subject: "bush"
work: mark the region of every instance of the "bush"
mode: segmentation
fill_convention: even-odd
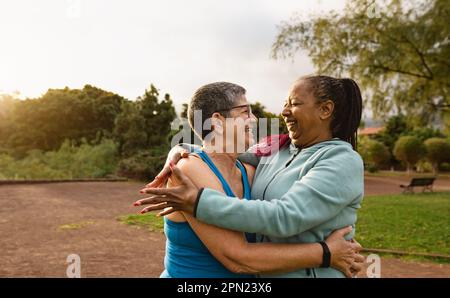
[[[411,136],[416,136],[416,137],[423,142],[428,139],[433,138],[441,138],[444,136],[443,135],[439,130],[427,127],[417,127],[419,128],[414,128],[410,133]]]
[[[118,175],[134,179],[143,180],[147,181],[153,179],[159,172],[163,167],[165,163],[166,157],[168,151],[165,146],[151,149],[148,151],[140,151],[136,154],[128,158],[124,159],[119,162],[118,171]]]
[[[426,156],[432,165],[434,174],[437,174],[440,164],[450,159],[450,145],[445,139],[441,138],[431,138],[426,140],[424,144],[425,144],[427,152]]]
[[[368,170],[372,169],[377,170],[384,165],[385,165],[390,161],[391,155],[387,146],[380,142],[372,139],[364,138],[359,142],[359,146],[358,150],[360,153],[365,163],[369,165]]]
[[[35,150],[29,151],[25,158],[18,160],[6,154],[0,154],[0,179],[61,179],[84,178],[101,178],[115,173],[118,159],[117,154],[117,145],[111,140],[105,139],[97,145],[90,145],[84,140],[80,146],[75,146],[69,141],[65,141],[58,151],[43,152],[40,150]]]
[[[378,168],[374,165],[368,165],[366,168],[369,173],[374,173],[378,172]]]
[[[407,173],[411,172],[412,167],[421,159],[425,156],[426,152],[426,148],[424,144],[420,140],[420,139],[414,136],[403,136],[398,139],[395,144],[393,152],[395,157],[402,162],[406,163],[407,167]]]

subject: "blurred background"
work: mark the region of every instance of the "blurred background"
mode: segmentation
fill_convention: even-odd
[[[384,254],[387,276],[450,276],[450,88],[450,3],[445,0],[280,1],[266,0],[227,1],[170,1],[43,0],[39,1],[13,0],[0,2],[0,186],[1,276],[60,276],[65,274],[65,256],[74,250],[83,254],[85,276],[157,276],[162,269],[164,246],[161,221],[152,215],[140,216],[130,207],[143,183],[153,178],[162,166],[174,135],[181,129],[171,125],[175,119],[186,118],[187,104],[197,88],[213,81],[228,81],[243,85],[257,118],[279,118],[282,133],[285,129],[279,114],[292,82],[302,75],[319,74],[353,78],[360,86],[364,96],[364,115],[360,126],[358,148],[366,167],[366,200],[360,212],[357,235],[367,251]],[[431,182],[432,192],[421,193],[423,186],[418,187],[415,194],[403,194],[400,185],[412,184],[412,178],[436,178]],[[133,255],[140,250],[152,260],[142,265]]]

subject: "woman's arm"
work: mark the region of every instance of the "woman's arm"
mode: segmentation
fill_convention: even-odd
[[[307,174],[293,184],[282,197],[270,201],[256,200],[238,200],[227,197],[223,193],[207,188],[199,191],[198,187],[176,167],[172,168],[173,174],[177,175],[182,182],[179,186],[166,189],[145,188],[142,192],[154,195],[144,202],[147,204],[157,204],[165,202],[174,209],[162,212],[163,215],[179,210],[190,213],[203,222],[233,230],[261,234],[278,237],[288,237],[299,234],[325,222],[336,216],[344,208],[354,203],[358,204],[362,198],[363,190],[363,165],[360,157],[345,146],[330,148]],[[158,210],[163,208],[157,205],[153,205],[149,210]]]
[[[233,230],[264,234],[268,236],[281,237],[288,237],[302,233],[331,219],[341,212],[345,207],[362,198],[363,186],[363,168],[360,160],[343,149],[337,147],[329,150],[319,162],[304,176],[293,184],[282,197],[270,201],[256,200],[247,201],[231,199],[219,192],[205,188],[198,199],[195,217],[203,222]],[[326,155],[333,156],[328,159]]]
[[[161,187],[165,185],[171,173],[170,166],[169,168],[170,163],[176,164],[183,158],[187,158],[188,154],[194,152],[195,149],[201,148],[201,146],[185,143],[181,143],[171,148],[166,159],[164,167],[154,179],[154,180],[147,184],[146,187],[156,188]],[[255,151],[250,149],[246,153],[240,154],[238,158],[241,162],[249,164],[254,167],[258,166],[260,159],[253,151]]]
[[[316,243],[294,244],[268,243],[247,243],[243,234],[236,231],[227,230],[200,222],[186,213],[185,217],[196,234],[206,246],[213,256],[229,270],[236,273],[249,273],[253,274],[262,273],[278,273],[289,272],[305,268],[314,268],[319,267],[322,263],[323,250],[320,244]],[[344,273],[347,277],[351,277],[355,272],[360,270],[364,257],[357,254],[359,244],[350,243],[344,239],[344,235],[352,230],[347,228],[340,230],[327,241],[332,255],[331,266]]]

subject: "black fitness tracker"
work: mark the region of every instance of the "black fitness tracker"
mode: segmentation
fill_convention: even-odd
[[[323,241],[322,241],[318,243],[322,246],[323,250],[323,256],[322,263],[320,267],[322,268],[326,268],[330,267],[331,259],[331,254],[327,244]]]

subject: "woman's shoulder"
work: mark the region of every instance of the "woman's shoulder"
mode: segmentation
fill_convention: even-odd
[[[321,148],[320,156],[320,160],[327,160],[328,162],[332,161],[336,161],[340,166],[346,167],[354,167],[363,168],[363,161],[359,153],[353,149],[351,145],[347,142],[342,141],[338,141],[330,144]]]
[[[203,173],[204,175],[204,172],[207,167],[207,165],[203,162],[201,158],[195,154],[190,154],[187,158],[183,158],[177,163],[177,167],[186,175],[190,177],[191,179]]]

